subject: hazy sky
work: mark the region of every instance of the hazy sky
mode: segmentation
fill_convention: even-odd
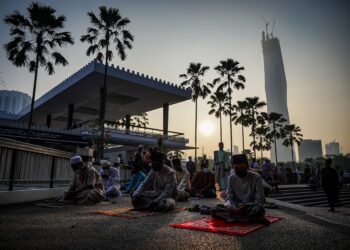
[[[257,96],[265,100],[263,59],[261,44],[261,32],[265,27],[261,16],[271,23],[276,20],[274,33],[280,40],[288,86],[288,103],[291,122],[301,126],[305,139],[321,139],[323,144],[336,140],[340,142],[343,152],[350,152],[350,111],[350,77],[348,73],[349,68],[350,20],[350,1],[314,0],[290,0],[249,1],[219,0],[215,1],[193,0],[170,1],[162,0],[71,1],[39,1],[50,5],[57,10],[57,14],[63,14],[67,17],[66,30],[71,31],[76,43],[61,50],[69,62],[68,67],[56,67],[56,74],[49,76],[41,70],[38,81],[37,97],[39,97],[93,59],[84,55],[88,45],[79,42],[80,35],[84,34],[89,22],[86,12],[91,10],[96,12],[99,5],[104,5],[119,8],[122,15],[131,19],[129,29],[135,36],[134,48],[128,52],[127,60],[122,62],[116,56],[112,63],[179,84],[178,75],[185,72],[190,62],[200,62],[211,67],[206,79],[210,81],[218,75],[213,69],[221,59],[232,58],[239,61],[246,69],[243,74],[247,77],[246,89],[233,94],[234,101],[243,99],[248,96]],[[16,68],[6,59],[5,52],[0,49],[0,76],[7,84],[7,88],[21,91],[31,94],[34,77],[23,68]],[[194,145],[194,102],[187,101],[170,107],[170,119],[169,130],[183,132],[190,141],[190,145]],[[219,140],[218,120],[208,115],[206,101],[199,101],[199,124],[208,120],[214,123],[215,129],[212,135],[204,135],[199,131],[198,145],[211,155]],[[16,9],[23,13],[30,1],[0,1],[0,18]],[[162,128],[162,110],[150,111],[151,127]],[[225,148],[229,148],[229,133],[228,118],[224,118],[224,125],[223,129]],[[1,21],[0,26],[1,31],[0,44],[8,42],[8,27]],[[241,148],[241,127],[234,127],[234,144]]]

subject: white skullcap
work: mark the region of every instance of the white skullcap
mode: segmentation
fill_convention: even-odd
[[[104,168],[109,166],[112,164],[107,160],[101,160],[101,166]]]
[[[71,165],[74,164],[82,162],[81,163],[83,162],[81,156],[77,155],[76,155],[72,157],[71,156],[70,163]]]

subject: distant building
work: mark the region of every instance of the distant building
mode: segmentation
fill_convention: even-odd
[[[272,34],[268,30],[268,23],[266,26],[266,31],[262,33],[262,44],[264,64],[265,80],[265,88],[267,107],[267,112],[269,113],[273,112],[278,113],[283,115],[286,120],[286,124],[290,124],[289,115],[287,101],[287,83],[281,49],[279,39]],[[290,153],[290,149],[282,145],[283,139],[277,139],[276,144],[277,153],[278,157],[278,161],[283,162],[290,161],[291,158]],[[270,158],[274,163],[276,154],[275,147],[272,147],[270,151]]]
[[[338,142],[334,141],[332,142],[331,142],[325,145],[326,150],[326,154],[329,155],[339,155],[340,153],[340,146]]]
[[[234,145],[233,148],[233,154],[239,154],[239,149],[237,145]]]
[[[17,114],[24,108],[29,105],[31,101],[31,97],[27,94],[17,91],[0,90],[0,111],[10,114]]]
[[[299,148],[299,161],[302,162],[307,158],[310,158],[315,159],[323,156],[322,149],[322,145],[321,140],[303,140],[300,145]]]

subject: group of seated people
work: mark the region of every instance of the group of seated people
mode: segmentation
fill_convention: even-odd
[[[147,210],[168,211],[174,209],[176,205],[176,201],[185,201],[191,196],[210,198],[216,198],[215,178],[214,174],[210,171],[207,164],[201,166],[201,171],[194,174],[192,180],[186,168],[182,167],[180,159],[174,159],[172,162],[173,168],[165,164],[166,156],[155,148],[147,151],[143,158],[145,163],[148,167],[148,172],[147,177],[143,171],[142,164],[134,164],[132,171],[132,179],[125,187],[125,191],[129,193],[135,210]],[[249,170],[249,165],[246,155],[233,155],[231,161],[233,170],[228,178],[226,193],[224,204],[213,209],[213,216],[224,218],[235,216],[245,216],[251,218],[261,218],[265,215],[264,204],[265,200],[262,179],[257,173]],[[120,187],[119,170],[115,168],[107,161],[102,161],[102,168],[100,172],[96,171],[94,167],[84,165],[81,156],[75,156],[71,158],[71,167],[74,172],[74,176],[69,188],[64,194],[63,199],[64,202],[78,203],[97,203],[120,195]]]

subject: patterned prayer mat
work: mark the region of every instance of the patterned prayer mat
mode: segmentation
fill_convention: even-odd
[[[262,224],[256,224],[244,222],[237,222],[229,223],[223,220],[211,218],[210,216],[205,218],[199,219],[181,223],[179,224],[174,224],[168,225],[172,227],[188,229],[192,230],[205,231],[214,233],[218,233],[231,235],[238,236],[245,236],[248,234],[253,232],[266,226]],[[269,216],[265,217],[271,222],[269,223],[273,223],[281,219],[281,217]]]
[[[117,209],[101,211],[98,211],[94,213],[105,215],[108,216],[118,217],[128,219],[134,219],[142,217],[158,215],[164,213],[171,213],[183,211],[188,209],[186,208],[176,208],[173,210],[165,212],[145,211],[138,211],[134,210],[131,208],[121,208]]]

